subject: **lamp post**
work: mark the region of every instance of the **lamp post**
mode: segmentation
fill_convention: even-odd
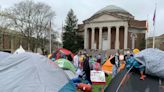
[[[49,47],[49,51],[51,54],[51,47],[52,49],[51,45],[52,47],[51,43],[52,45],[51,40],[51,22],[50,20],[49,31],[50,37],[49,40],[50,45],[49,43],[50,46]]]

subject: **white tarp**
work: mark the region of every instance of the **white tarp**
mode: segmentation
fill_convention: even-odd
[[[43,56],[32,53],[26,52],[25,53],[17,54],[11,56],[7,58],[2,60],[0,63],[0,92],[58,92],[67,82],[68,84],[68,76],[67,78],[63,70],[61,69],[56,65],[49,62],[49,59]]]
[[[135,55],[135,57],[139,57],[139,58],[143,57],[144,60],[141,60],[144,64],[146,68],[145,71],[146,73],[151,75],[156,76],[163,78],[164,78],[164,51],[162,51],[158,49],[149,48],[149,49],[142,50],[142,51]]]

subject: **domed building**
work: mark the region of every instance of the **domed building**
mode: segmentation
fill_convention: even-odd
[[[78,25],[78,33],[84,36],[84,48],[87,49],[100,49],[104,50],[111,49],[124,49],[131,48],[129,49],[138,48],[143,48],[145,47],[141,45],[145,42],[143,42],[145,39],[146,26],[146,22],[145,20],[143,21],[135,20],[133,15],[131,14],[127,11],[119,7],[112,5],[110,5],[100,10],[94,14],[89,18],[83,21],[83,24]]]

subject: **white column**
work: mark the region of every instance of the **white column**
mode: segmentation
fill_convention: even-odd
[[[115,49],[119,49],[119,26],[117,26],[116,29],[116,38],[115,45]]]
[[[109,45],[108,49],[111,49],[111,27],[108,27],[108,45]]]
[[[95,35],[95,31],[93,27],[92,30],[92,36],[91,40],[92,38],[91,43],[91,49],[96,49],[94,47]]]
[[[132,43],[132,49],[136,48],[135,47],[135,40],[137,37],[136,33],[131,33]]]
[[[100,27],[99,30],[99,49],[102,49],[102,27]]]
[[[135,47],[135,39],[133,35],[132,37],[132,49],[136,48]]]
[[[124,49],[127,49],[128,41],[128,26],[125,26],[124,29]]]
[[[88,49],[88,39],[87,28],[85,28],[84,31],[84,49]]]

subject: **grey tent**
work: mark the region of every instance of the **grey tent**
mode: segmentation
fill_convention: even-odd
[[[12,54],[5,52],[0,52],[0,61],[6,58],[11,55],[12,55]]]
[[[43,56],[32,53],[24,52],[26,53],[16,54],[11,56],[4,59],[0,62],[0,92],[57,92],[62,89],[65,85],[69,83],[69,81],[63,70],[59,68],[56,64],[51,64],[48,58],[47,58]]]
[[[145,65],[146,70],[145,68],[146,75],[147,74],[154,76],[157,76],[163,78],[164,78],[164,51],[162,51],[158,49],[148,48],[150,49],[147,49],[143,50],[134,56],[139,59],[137,60],[142,63],[144,65]]]
[[[129,73],[127,69],[125,69],[123,70],[116,75],[115,78],[113,78],[106,88],[105,91],[106,92],[164,92],[163,85],[164,87],[164,82],[162,78],[161,80],[161,78],[148,75],[147,76],[145,79],[146,80],[140,80],[140,75],[138,71],[133,70],[132,69]]]
[[[113,78],[111,82],[109,84],[105,90],[105,92],[164,92],[164,66],[164,52],[160,50],[156,49],[149,48],[149,49],[142,50],[141,52],[136,55],[135,56],[136,59],[146,67],[145,72],[146,72],[146,76],[145,80],[140,80],[140,76],[139,71],[136,70],[131,67],[129,70],[125,69],[117,74],[115,78]]]

